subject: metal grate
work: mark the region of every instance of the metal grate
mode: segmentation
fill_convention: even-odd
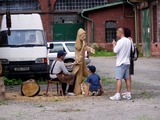
[[[55,5],[55,10],[58,11],[76,11],[80,10],[94,7],[102,5],[108,4],[108,0],[57,0],[56,4]]]
[[[9,7],[10,9],[11,10],[39,10],[40,9],[40,5],[38,1],[39,0],[0,0],[0,10],[3,10],[4,11],[8,9]]]
[[[107,21],[105,25],[106,33],[106,40],[109,44],[110,43],[114,40],[112,39],[116,39],[116,34],[117,26],[116,21]]]

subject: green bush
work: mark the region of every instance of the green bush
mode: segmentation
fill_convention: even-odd
[[[111,56],[113,56],[117,55],[113,52],[111,52],[104,50],[100,50],[102,51],[96,51],[95,54],[92,54],[90,55],[96,57],[101,56],[107,57]]]
[[[7,77],[3,77],[4,83],[6,85],[21,85],[22,84],[22,80],[20,79],[8,79]]]

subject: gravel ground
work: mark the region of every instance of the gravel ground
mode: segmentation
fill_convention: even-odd
[[[160,102],[159,104],[160,98],[160,59],[148,58],[140,58],[135,64],[135,74],[133,77],[133,100],[110,101],[109,98],[110,95],[114,94],[114,86],[105,86],[106,93],[102,96],[98,97],[85,97],[81,96],[71,97],[51,97],[37,96],[33,98],[28,98],[20,95],[19,90],[20,86],[7,87],[7,95],[13,94],[12,95],[9,100],[0,102],[0,120],[59,120],[86,120],[90,119],[95,120],[160,120]],[[92,59],[92,64],[96,65],[98,73],[102,76],[109,78],[114,78],[115,61],[115,57],[106,58],[104,57],[96,57]],[[42,92],[44,92],[46,85],[42,85],[41,88]]]

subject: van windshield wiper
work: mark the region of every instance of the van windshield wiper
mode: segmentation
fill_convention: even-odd
[[[42,46],[44,45],[36,44],[22,44],[24,45],[20,45],[20,47],[31,47],[38,46]]]
[[[9,45],[6,44],[2,45],[2,47],[19,47],[19,45]]]

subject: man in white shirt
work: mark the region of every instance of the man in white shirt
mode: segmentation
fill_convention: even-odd
[[[109,98],[112,100],[120,100],[121,98],[121,91],[122,83],[122,79],[126,80],[128,82],[127,86],[128,90],[127,88],[127,94],[128,98],[131,98],[131,84],[129,80],[129,75],[130,59],[130,55],[131,45],[131,41],[127,38],[124,36],[124,32],[123,28],[119,28],[117,31],[117,36],[119,39],[117,43],[114,39],[112,43],[113,45],[113,51],[117,54],[116,67],[116,72],[117,88],[117,93],[113,96]]]
[[[72,92],[74,91],[75,83],[75,75],[72,74],[68,72],[68,71],[64,62],[63,62],[66,55],[66,53],[62,51],[58,51],[56,60],[54,60],[51,66],[50,71],[50,77],[53,81],[56,80],[60,80],[62,83],[62,87],[63,93],[65,96],[67,84],[71,83],[73,83],[69,85],[69,87],[67,95],[76,95]]]

